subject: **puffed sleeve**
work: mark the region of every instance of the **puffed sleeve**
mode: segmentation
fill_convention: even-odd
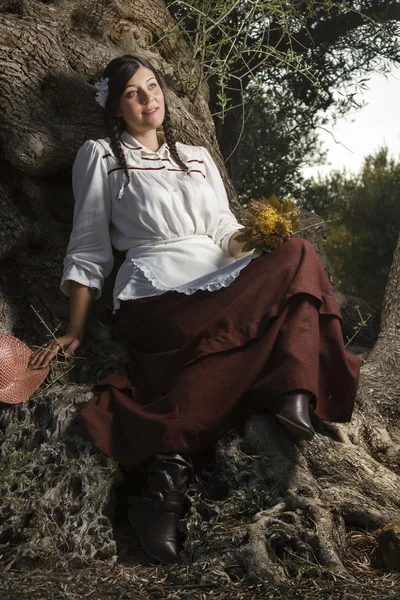
[[[114,260],[109,231],[111,212],[111,198],[108,181],[107,170],[103,156],[104,151],[100,144],[93,140],[87,140],[79,149],[74,162],[72,172],[72,187],[75,200],[73,226],[64,262],[64,269],[60,287],[63,293],[69,296],[69,281],[73,280],[89,287],[97,289],[95,299],[100,297],[104,280],[111,272]]]
[[[233,233],[244,227],[244,225],[240,224],[233,213],[231,212],[229,202],[221,175],[216,165],[209,152],[205,147],[201,147],[208,182],[213,188],[217,197],[219,212],[219,218],[216,230],[213,236],[213,241],[221,247],[225,254],[230,255],[228,248],[230,238]]]

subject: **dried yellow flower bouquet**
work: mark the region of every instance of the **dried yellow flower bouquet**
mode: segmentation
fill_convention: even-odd
[[[247,215],[243,223],[244,227],[240,230],[240,234],[235,237],[236,241],[243,243],[244,241],[243,252],[251,251],[254,247],[253,259],[259,256],[264,252],[269,252],[279,246],[286,240],[292,236],[294,231],[299,228],[300,224],[299,215],[301,208],[295,206],[291,200],[286,200],[281,203],[274,193],[269,199],[262,197],[261,201],[251,201],[249,206]]]

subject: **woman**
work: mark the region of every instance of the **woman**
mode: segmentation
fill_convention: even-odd
[[[71,356],[81,343],[90,302],[100,296],[104,278],[111,272],[113,264],[112,246],[126,252],[126,259],[117,274],[114,290],[114,311],[122,340],[126,342],[130,360],[123,374],[108,376],[98,384],[96,394],[80,414],[80,434],[125,467],[147,465],[147,482],[141,496],[131,498],[128,516],[148,554],[167,564],[177,562],[179,549],[177,522],[184,512],[185,497],[192,475],[191,453],[214,444],[227,430],[257,411],[272,410],[290,434],[309,440],[315,434],[309,417],[312,408],[320,418],[341,422],[350,420],[358,383],[359,359],[345,352],[341,331],[341,315],[328,279],[312,245],[299,238],[288,240],[276,250],[252,260],[252,252],[242,252],[243,245],[234,239],[242,226],[232,213],[221,177],[207,149],[176,142],[160,77],[150,63],[136,55],[126,55],[110,61],[98,86],[98,100],[104,108],[108,138],[86,141],[79,150],[72,170],[75,205],[73,228],[66,255],[61,290],[70,296],[70,319],[66,333],[35,353],[32,362],[36,367],[47,365],[61,348]],[[156,131],[163,124],[164,134]]]

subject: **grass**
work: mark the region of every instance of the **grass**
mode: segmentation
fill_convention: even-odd
[[[127,523],[114,530],[118,553],[117,560],[89,562],[84,559],[81,568],[59,569],[56,557],[44,559],[33,568],[15,567],[12,559],[2,562],[1,557],[7,555],[10,545],[0,543],[0,600],[75,600],[79,599],[108,600],[235,600],[399,600],[400,574],[384,570],[377,557],[377,538],[369,532],[348,530],[343,563],[349,574],[349,579],[334,574],[325,568],[286,553],[284,557],[285,572],[291,575],[284,584],[250,580],[240,565],[231,564],[222,577],[218,577],[219,560],[228,551],[242,545],[246,528],[252,515],[271,504],[271,498],[259,490],[248,490],[245,496],[234,494],[223,500],[205,499],[193,483],[191,499],[196,507],[201,500],[204,514],[196,528],[196,539],[201,539],[205,549],[194,563],[169,566],[157,564],[142,551],[138,540]],[[217,574],[215,583],[199,584],[203,575],[212,574],[214,568]],[[16,454],[12,470],[7,464],[9,474],[21,467]],[[44,445],[41,449],[44,459],[51,449]],[[29,548],[34,549],[30,541]]]
[[[124,600],[207,600],[211,598],[217,600],[250,600],[254,599],[275,600],[393,600],[399,598],[400,574],[390,573],[369,568],[361,569],[355,564],[358,582],[354,583],[344,581],[325,571],[314,567],[301,573],[301,580],[283,584],[273,584],[267,581],[252,584],[244,580],[231,582],[221,585],[201,585],[190,583],[190,566],[180,564],[175,566],[153,565],[139,551],[132,565],[121,564],[109,565],[101,562],[83,569],[67,571],[61,571],[53,567],[41,567],[28,571],[8,569],[3,573],[2,600],[71,600],[86,598],[100,600],[107,599]],[[204,561],[203,569],[212,567],[211,562]]]
[[[272,583],[268,581],[251,581],[241,567],[227,569],[228,576],[216,578],[215,583],[199,584],[199,574],[211,574],[214,568],[218,574],[219,558],[242,543],[236,539],[241,538],[252,513],[257,512],[256,502],[261,500],[267,506],[270,500],[256,492],[249,495],[246,502],[240,496],[216,502],[208,499],[206,503],[211,510],[206,523],[210,538],[199,530],[199,534],[207,548],[206,552],[192,564],[163,565],[151,560],[141,549],[140,543],[128,524],[124,523],[114,531],[118,555],[116,560],[89,562],[84,559],[82,568],[60,569],[57,564],[57,557],[44,559],[33,568],[14,567],[13,560],[1,562],[1,556],[11,549],[8,544],[0,544],[0,600],[75,600],[79,599],[108,600],[235,600],[399,600],[400,574],[384,570],[376,558],[377,548],[376,537],[371,533],[352,530],[347,531],[346,544],[343,562],[349,574],[349,579],[334,574],[325,568],[307,561],[299,562],[298,557],[285,554],[285,571],[292,574],[286,583]],[[214,517],[213,509],[214,504],[220,508],[222,518]],[[198,493],[193,498],[195,505],[202,495]]]

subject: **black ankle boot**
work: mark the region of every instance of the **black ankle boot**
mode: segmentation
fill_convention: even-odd
[[[178,523],[185,513],[185,501],[186,493],[193,476],[193,464],[189,454],[165,453],[155,454],[153,463],[147,469],[148,477],[146,485],[140,497],[135,496],[128,498],[128,519],[138,535],[144,550],[152,557],[166,564],[171,564],[179,562],[179,552]]]
[[[297,437],[306,440],[310,440],[315,436],[315,431],[311,423],[310,416],[310,412],[313,408],[312,395],[305,392],[291,392],[281,396],[273,401],[270,406],[271,410],[275,413],[278,419],[286,429]]]

